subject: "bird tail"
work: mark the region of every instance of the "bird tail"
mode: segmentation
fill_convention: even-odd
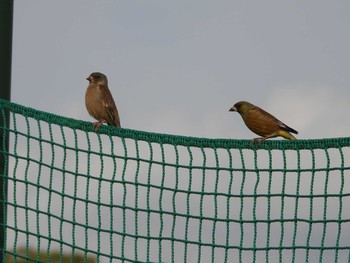
[[[286,125],[285,124],[284,130],[291,133],[298,134],[298,132],[290,127]]]
[[[279,131],[279,136],[281,136],[286,139],[293,140],[297,140],[292,134],[287,131],[283,130]]]

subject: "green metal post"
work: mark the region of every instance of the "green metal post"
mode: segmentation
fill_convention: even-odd
[[[0,77],[1,81],[0,90],[0,98],[3,99],[10,100],[11,84],[12,37],[13,23],[13,10],[14,0],[0,0],[0,72]],[[5,242],[6,228],[6,211],[7,189],[7,168],[6,161],[9,143],[8,136],[8,132],[4,129],[0,129],[0,262],[5,261],[5,254],[6,246]],[[9,115],[6,111],[4,119],[1,112],[0,114],[0,125],[4,127],[9,127]]]

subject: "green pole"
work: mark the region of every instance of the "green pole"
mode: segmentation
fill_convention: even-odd
[[[12,38],[13,16],[13,0],[0,0],[0,40],[1,38],[0,45],[0,77],[1,81],[0,94],[0,98],[3,99],[10,100],[11,82],[11,70],[12,48]]]
[[[13,21],[13,10],[14,0],[0,0],[0,77],[1,81],[0,88],[0,98],[3,99],[10,100],[11,82],[12,39]],[[7,164],[6,160],[7,156],[9,142],[8,137],[8,132],[4,129],[0,129],[0,262],[5,261],[5,256],[6,246],[5,242],[6,228],[6,216],[7,184]],[[0,126],[9,128],[9,113],[5,111],[5,116],[0,111]]]

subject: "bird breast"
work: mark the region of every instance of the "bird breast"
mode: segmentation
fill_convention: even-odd
[[[85,99],[86,107],[90,115],[96,119],[99,120],[101,116],[101,113],[105,111],[104,106],[103,108],[101,97],[101,93],[99,85],[90,85],[87,89]]]

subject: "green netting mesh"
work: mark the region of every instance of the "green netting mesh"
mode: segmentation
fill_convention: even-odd
[[[159,134],[102,126],[98,133],[92,131],[92,124],[46,113],[0,100],[1,156],[5,157],[5,169],[1,171],[1,200],[3,217],[0,221],[5,245],[1,250],[4,262],[232,262],[350,262],[350,138],[288,141],[272,140],[251,148],[249,140],[207,139]],[[9,152],[5,147],[5,140],[10,138]],[[10,127],[5,115],[9,113]]]

